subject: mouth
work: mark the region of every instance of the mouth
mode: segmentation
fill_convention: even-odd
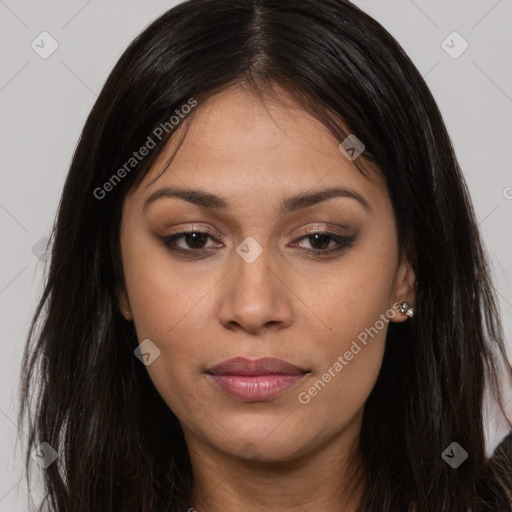
[[[233,398],[243,402],[256,402],[267,401],[276,397],[300,381],[310,372],[280,359],[266,357],[254,360],[241,357],[237,357],[225,361],[211,368],[206,371],[207,376],[216,387]]]

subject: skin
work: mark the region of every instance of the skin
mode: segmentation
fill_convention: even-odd
[[[139,187],[131,191],[124,202],[121,231],[121,247],[126,287],[119,292],[119,305],[127,320],[133,320],[139,341],[150,339],[161,353],[147,368],[154,385],[181,422],[195,473],[194,506],[198,511],[275,511],[334,510],[355,511],[362,489],[351,496],[347,485],[348,455],[357,446],[364,406],[381,367],[388,322],[343,368],[307,405],[298,402],[298,394],[308,390],[350,347],[360,333],[371,326],[396,303],[406,300],[414,305],[415,277],[409,262],[399,260],[396,220],[384,181],[376,168],[370,181],[338,149],[339,143],[320,122],[300,108],[281,90],[281,102],[268,98],[264,104],[242,85],[225,90],[199,106],[185,140],[168,169],[153,183],[164,168],[178,137],[174,137]],[[310,371],[299,383],[272,400],[250,403],[240,402],[213,386],[204,370],[234,356],[280,358]],[[278,208],[283,198],[336,186],[354,190],[368,202],[370,210],[354,199],[340,196],[280,216]],[[155,190],[168,186],[203,190],[224,197],[229,207],[219,210],[200,207],[178,198],[160,198],[143,210],[144,202]],[[182,238],[174,243],[186,251],[210,250],[203,258],[185,258],[164,245],[160,238],[195,227],[198,232],[209,228],[215,235],[197,240]],[[336,246],[336,240],[316,241],[307,236],[314,228],[357,238],[353,245],[322,259],[306,250],[318,253]],[[235,250],[250,235],[260,244],[263,253],[249,264]],[[397,312],[390,321],[401,322],[408,318]]]

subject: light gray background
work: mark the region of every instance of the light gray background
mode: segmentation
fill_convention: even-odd
[[[0,223],[1,233],[0,292],[1,330],[3,355],[0,359],[2,382],[0,393],[0,511],[28,510],[25,485],[22,474],[20,444],[15,451],[18,376],[25,336],[42,287],[43,264],[33,252],[33,246],[49,235],[70,160],[86,117],[112,67],[127,45],[149,22],[179,2],[159,0],[105,1],[96,0],[46,1],[0,0],[0,113],[1,156]],[[508,343],[512,347],[512,175],[510,159],[512,108],[512,0],[435,0],[359,0],[354,3],[381,22],[403,46],[427,81],[441,109],[469,187],[485,242],[493,265]],[[487,424],[488,452],[492,449],[506,432],[490,401]],[[42,59],[30,45],[44,31],[48,31],[60,46],[48,59]],[[440,45],[455,30],[470,44],[468,50],[454,60]],[[512,394],[508,392],[508,413],[512,417]],[[449,44],[459,49],[459,41]]]

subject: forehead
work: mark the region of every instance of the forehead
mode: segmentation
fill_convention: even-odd
[[[339,149],[340,143],[323,123],[305,110],[283,89],[276,89],[276,94],[263,99],[239,85],[222,91],[197,106],[189,126],[181,123],[135,193],[148,195],[158,187],[171,184],[220,192],[229,190],[267,197],[269,192],[281,189],[290,193],[312,188],[317,184],[331,186],[343,185],[357,187],[366,195],[386,194],[385,185],[379,170],[361,158],[359,164],[369,169],[371,180],[367,179],[352,161],[348,160]],[[181,135],[184,139],[178,149]],[[186,135],[182,130],[186,126]]]

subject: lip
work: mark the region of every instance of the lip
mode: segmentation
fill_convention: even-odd
[[[236,357],[225,361],[207,370],[207,373],[217,375],[235,375],[250,376],[273,375],[300,375],[306,373],[306,371],[286,361],[270,357],[265,357],[257,359],[251,359],[243,357]]]
[[[221,390],[239,401],[250,402],[267,401],[279,395],[302,379],[309,372],[283,360],[267,357],[253,360],[241,357],[237,357],[225,361],[211,368],[206,372],[210,380]]]

